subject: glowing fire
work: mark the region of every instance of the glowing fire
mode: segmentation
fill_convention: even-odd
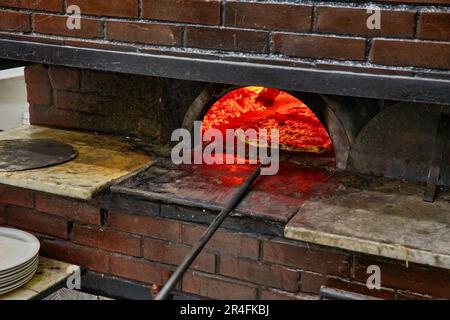
[[[281,149],[293,151],[321,153],[332,151],[332,143],[325,128],[314,114],[304,103],[285,92],[275,89],[260,87],[245,87],[232,91],[224,96],[213,105],[204,118],[202,130],[214,128],[224,131],[230,129],[278,129],[280,133],[280,145]]]

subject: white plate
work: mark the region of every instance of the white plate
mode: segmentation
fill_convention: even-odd
[[[0,272],[0,282],[3,278],[8,277],[21,271],[27,268],[28,268],[35,263],[35,262],[38,258],[38,256],[35,256],[35,257],[23,264],[15,268],[9,269],[6,271]]]
[[[32,279],[34,275],[37,270],[37,266],[36,269],[32,273],[22,280],[7,287],[0,288],[0,296],[3,294],[7,293],[19,288],[27,283]]]
[[[20,283],[25,279],[27,279],[30,275],[34,275],[36,273],[37,267],[31,269],[25,274],[21,275],[21,277],[19,278],[14,279],[6,283],[0,284],[0,291],[4,289],[5,288],[9,288],[9,287],[18,283]]]
[[[39,262],[38,261],[37,259],[34,259],[27,264],[24,267],[20,268],[8,273],[9,274],[0,275],[0,284],[14,277],[17,277],[24,273],[28,270],[34,267],[35,264]]]
[[[10,279],[8,281],[2,282],[0,284],[0,289],[1,291],[3,287],[4,288],[19,282],[26,278],[31,274],[34,274],[36,271],[38,267],[38,265],[37,263],[22,273],[18,276]]]
[[[31,234],[20,230],[10,228],[0,227],[0,273],[17,267],[27,262],[37,255],[39,251],[40,244],[37,238]]]
[[[21,280],[21,279],[26,277],[30,272],[38,266],[38,261],[36,260],[33,264],[22,270],[16,273],[4,278],[0,278],[0,288],[4,287],[11,283]]]

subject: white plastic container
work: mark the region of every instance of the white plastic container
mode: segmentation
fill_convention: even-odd
[[[17,127],[25,124],[29,124],[29,118],[26,87],[24,77],[24,67],[10,69],[0,70],[0,130],[4,130]]]

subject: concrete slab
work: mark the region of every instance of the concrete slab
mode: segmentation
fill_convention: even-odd
[[[0,140],[15,139],[53,139],[67,143],[75,147],[79,153],[78,157],[71,161],[51,167],[32,170],[0,173],[0,183],[58,195],[87,200],[92,198],[95,194],[122,179],[129,177],[140,170],[150,165],[150,158],[145,153],[134,151],[132,143],[125,142],[121,138],[70,131],[53,129],[35,126],[25,126],[9,130],[0,133]]]
[[[285,236],[288,238],[370,254],[438,267],[450,269],[450,194],[449,190],[443,190],[437,198],[435,203],[427,203],[422,200],[425,184],[417,184],[381,178],[367,178],[338,174],[330,182],[334,191],[325,197],[311,198],[304,203],[300,210],[285,227]]]

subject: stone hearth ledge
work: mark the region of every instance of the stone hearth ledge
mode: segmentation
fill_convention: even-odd
[[[424,184],[418,184],[379,178],[358,178],[338,175],[334,180],[336,193],[328,198],[317,198],[308,200],[285,227],[285,237],[292,239],[364,253],[409,262],[450,269],[450,193],[447,189],[441,192],[434,203],[427,203],[422,200],[424,188]]]
[[[0,172],[0,184],[9,185],[84,200],[89,200],[97,193],[115,183],[127,178],[141,170],[147,168],[151,163],[149,155],[134,151],[132,143],[126,142],[123,138],[100,135],[35,126],[24,126],[17,128],[0,132],[0,140],[17,139],[52,139],[69,144],[76,148],[80,154],[74,160],[54,166],[39,169],[11,172]]]

